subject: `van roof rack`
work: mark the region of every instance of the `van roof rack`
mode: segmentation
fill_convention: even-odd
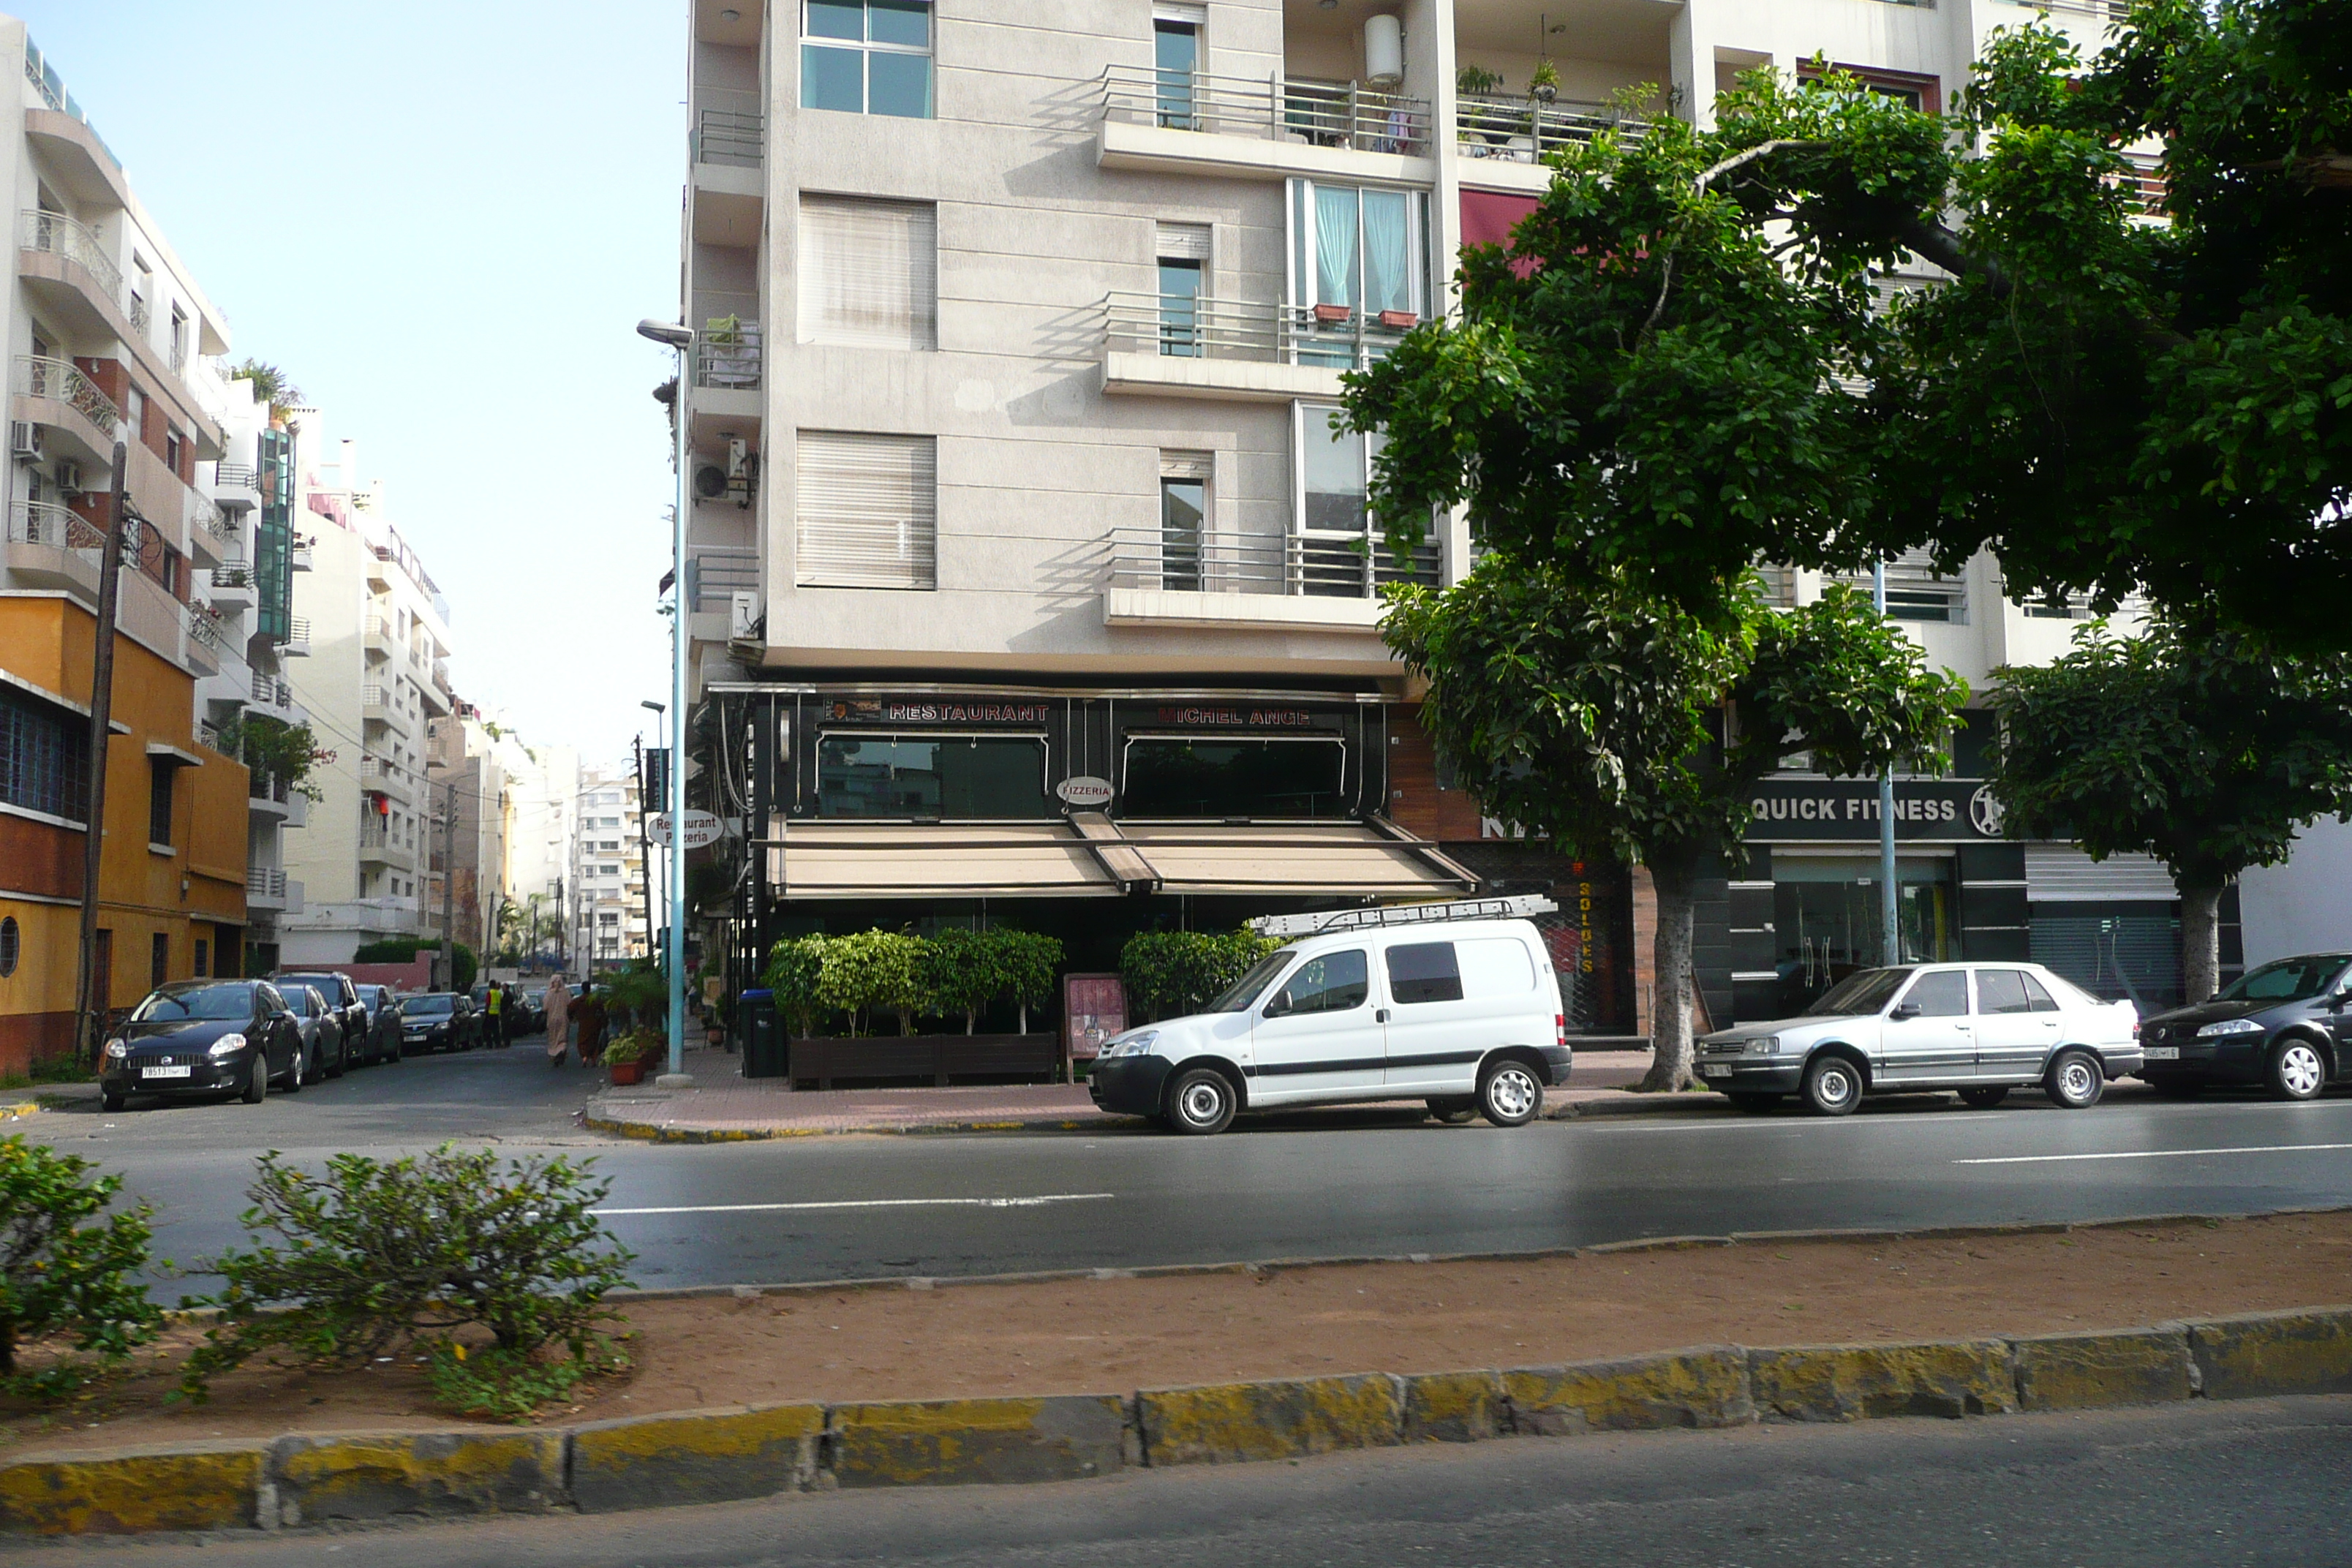
[[[1464,921],[1521,918],[1557,911],[1558,902],[1539,895],[1510,896],[1315,913],[1258,917],[1248,921],[1249,929],[1264,938],[1287,938],[1358,930],[1402,927]]]

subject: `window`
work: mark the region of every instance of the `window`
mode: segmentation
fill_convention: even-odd
[[[167,847],[173,844],[174,776],[177,770],[176,760],[166,756],[149,758],[151,779],[150,844]]]
[[[802,106],[805,108],[911,118],[932,117],[931,6],[929,0],[805,0],[802,60]]]
[[[176,475],[181,472],[184,443],[182,436],[176,429],[167,426],[165,440],[165,461]]]
[[[1207,453],[1162,453],[1160,466],[1160,586],[1166,590],[1199,592],[1205,588],[1204,556],[1209,480],[1213,460]]]
[[[187,350],[189,319],[184,310],[175,305],[171,310],[169,345],[173,368],[177,371],[184,364]]]
[[[1231,738],[1140,735],[1127,742],[1121,795],[1121,815],[1131,817],[1211,818],[1328,818],[1346,816],[1344,748],[1338,737]]]
[[[89,783],[88,720],[41,701],[9,686],[0,685],[0,803],[79,823],[86,817]]]
[[[1461,1000],[1465,990],[1453,942],[1434,942],[1395,945],[1387,950],[1386,964],[1392,1000],[1401,1005]]]
[[[1269,1005],[1267,1013],[1286,1015],[1341,1012],[1362,1006],[1369,997],[1369,967],[1366,954],[1361,949],[1323,954],[1304,963]]]
[[[2029,1013],[2034,1009],[2025,989],[2026,977],[2021,971],[1984,970],[1976,973],[1978,1012],[1986,1015],[2010,1015]]]
[[[1305,404],[1297,405],[1294,508],[1300,544],[1288,570],[1287,592],[1322,596],[1366,596],[1372,584],[1401,580],[1435,584],[1440,576],[1440,546],[1433,531],[1403,568],[1370,537],[1368,499],[1371,465],[1385,443],[1381,436],[1335,432],[1331,424],[1337,406]]]
[[[796,580],[801,585],[930,590],[937,588],[936,448],[933,437],[803,431],[799,434]]]
[[[1159,311],[1160,352],[1163,356],[1197,357],[1209,346],[1202,340],[1203,329],[1211,324],[1202,319],[1205,273],[1210,255],[1210,228],[1204,225],[1161,223],[1157,227],[1156,255],[1158,262],[1160,299]]]
[[[825,196],[803,196],[801,208],[800,334],[802,341],[922,351],[937,348],[937,259],[936,209],[930,205]]]
[[[1966,1016],[1969,1009],[1966,975],[1963,971],[1934,971],[1921,975],[1903,999],[1904,1004],[1916,1010],[1917,1016],[1936,1018]]]
[[[151,942],[151,961],[150,989],[159,989],[169,980],[169,939],[166,933],[157,932],[152,935]]]
[[[1205,18],[1204,7],[1199,5],[1163,4],[1154,9],[1154,58],[1158,125],[1170,129],[1195,129],[1194,79],[1200,68],[1202,35]]]
[[[0,918],[0,978],[13,976],[16,970],[21,957],[21,931],[16,917]]]
[[[835,733],[820,736],[818,762],[818,810],[825,817],[979,819],[1034,818],[1055,815],[1045,779],[1046,742],[1042,735],[885,735]]]
[[[1300,362],[1346,365],[1355,362],[1365,328],[1402,331],[1428,312],[1428,198],[1426,193],[1329,184],[1298,179],[1291,184],[1291,252],[1289,259],[1289,297],[1301,320]]]
[[[209,960],[209,942],[203,939],[195,939],[193,945],[192,974],[195,978],[208,978]]]
[[[174,547],[167,545],[163,550],[160,572],[161,580],[166,591],[175,597],[183,597],[184,570],[184,558]]]

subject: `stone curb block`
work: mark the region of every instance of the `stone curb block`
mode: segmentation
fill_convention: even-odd
[[[670,1505],[751,1500],[814,1485],[827,1412],[820,1404],[712,1409],[596,1423],[572,1429],[568,1476],[570,1496],[583,1512],[593,1513]]]
[[[270,1468],[280,1523],[291,1524],[326,1520],[371,1521],[403,1515],[442,1516],[549,1511],[562,1500],[567,1434],[560,1430],[531,1430],[280,1437],[270,1448]]]
[[[2352,1306],[2262,1313],[2190,1322],[2188,1332],[2204,1394],[2211,1399],[2352,1392]]]
[[[830,1407],[826,1441],[830,1472],[843,1488],[927,1484],[1013,1483],[1074,1479],[1108,1474],[1122,1468],[1127,1410],[1116,1394],[861,1404]]]
[[[1489,1370],[1412,1375],[1404,1379],[1402,1437],[1405,1443],[1481,1441],[1508,1435],[1512,1430],[1511,1413],[1501,1373]]]
[[[2197,1379],[2187,1327],[2174,1323],[2139,1331],[2074,1332],[2016,1339],[2010,1341],[2021,1406],[2026,1410],[2082,1410],[2187,1401],[2196,1393]]]
[[[162,1450],[91,1454],[46,1459],[34,1456],[0,1466],[0,1527],[44,1534],[138,1534],[156,1531],[215,1530],[254,1525],[264,1486],[265,1447],[258,1444],[231,1446],[187,1445]]]
[[[0,1103],[0,1124],[32,1116],[40,1112],[45,1108],[37,1101]]]
[[[1751,1424],[1759,1418],[1750,1389],[1748,1352],[1737,1346],[1702,1346],[1657,1354],[1561,1366],[1515,1369],[1502,1374],[1515,1433],[1547,1436],[1683,1427],[1713,1428]]]
[[[2017,1384],[2008,1343],[2000,1339],[1901,1345],[1843,1345],[1750,1350],[1748,1355],[1752,1398],[1765,1419],[1840,1422],[1907,1415],[1960,1416],[2013,1412],[2018,1406]]]
[[[1402,1380],[1391,1374],[1375,1373],[1280,1380],[1141,1392],[1137,1399],[1145,1464],[1151,1466],[1267,1460],[1396,1445],[1402,1441]]]

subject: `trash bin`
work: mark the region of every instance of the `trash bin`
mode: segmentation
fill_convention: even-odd
[[[743,992],[738,1000],[738,1013],[743,1033],[742,1075],[747,1078],[773,1078],[788,1076],[788,1049],[771,991],[762,989]]]

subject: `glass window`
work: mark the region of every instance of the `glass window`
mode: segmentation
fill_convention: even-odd
[[[1296,957],[1295,952],[1287,948],[1276,951],[1258,961],[1237,981],[1206,1007],[1205,1012],[1226,1013],[1244,1011],[1254,1005],[1260,994]]]
[[[1975,973],[1979,1013],[1988,1015],[2026,1014],[2033,1009],[2025,987],[2026,977],[2021,971],[1982,970]]]
[[[1307,531],[1360,534],[1366,532],[1369,479],[1367,437],[1360,434],[1336,432],[1331,423],[1337,408],[1310,405],[1302,407],[1301,463],[1304,495],[1301,524]]]
[[[1360,949],[1323,954],[1302,964],[1269,1005],[1270,1013],[1278,1009],[1283,1015],[1340,1012],[1362,1006],[1369,997],[1369,966],[1366,953]]]
[[[1903,1004],[1915,1009],[1920,1017],[1951,1017],[1967,1016],[1969,1008],[1967,976],[1962,970],[1931,972],[1921,975],[1903,999]]]
[[[2019,972],[2019,977],[2027,994],[2030,1011],[2035,1013],[2051,1013],[2060,1011],[2060,1005],[2048,990],[2032,974]]]
[[[1417,317],[1425,312],[1429,294],[1425,264],[1428,222],[1426,193],[1301,181],[1293,183],[1291,275],[1292,301],[1300,310],[1305,332],[1349,339],[1357,330],[1356,318],[1392,328],[1412,324],[1397,319],[1400,312]],[[1308,347],[1301,347],[1301,359],[1324,363]],[[1336,343],[1333,352],[1353,353],[1352,347]]]
[[[169,757],[153,757],[150,759],[151,792],[150,844],[169,846],[173,841],[174,777],[176,771],[176,760]]]
[[[1200,28],[1195,23],[1164,18],[1154,22],[1157,121],[1163,128],[1193,129],[1193,78],[1199,64]]]
[[[1159,261],[1160,289],[1160,336],[1161,355],[1175,357],[1198,357],[1202,350],[1199,335],[1202,275],[1202,264],[1198,260],[1162,258]]]
[[[1465,993],[1454,943],[1450,942],[1400,944],[1388,949],[1385,961],[1392,1000],[1401,1005],[1461,1000]]]
[[[215,984],[194,986],[173,986],[158,989],[141,1003],[131,1017],[133,1022],[223,1021],[248,1019],[256,1011],[255,989],[247,984]]]
[[[1163,478],[1161,481],[1161,587],[1172,591],[1201,591],[1202,587],[1202,552],[1207,486],[1199,479]]]
[[[83,820],[88,802],[88,719],[49,706],[9,687],[0,685],[0,802],[79,823]]]
[[[1804,1010],[1807,1016],[1827,1016],[1871,1015],[1881,1010],[1912,972],[1906,968],[1865,970],[1847,976]]]
[[[2250,972],[2221,992],[2219,1000],[2283,1002],[2307,1000],[2323,994],[2344,969],[2347,961],[2342,956],[2302,957],[2275,962]]]
[[[1349,806],[1343,795],[1344,747],[1338,738],[1296,739],[1137,737],[1128,742],[1121,796],[1121,815],[1132,817],[1279,818],[1345,816]]]
[[[803,108],[909,118],[930,118],[933,114],[930,0],[804,0],[802,102]]]
[[[1054,815],[1045,781],[1046,749],[1043,736],[947,736],[834,734],[819,738],[818,810],[825,817],[982,819],[1042,817]]]

